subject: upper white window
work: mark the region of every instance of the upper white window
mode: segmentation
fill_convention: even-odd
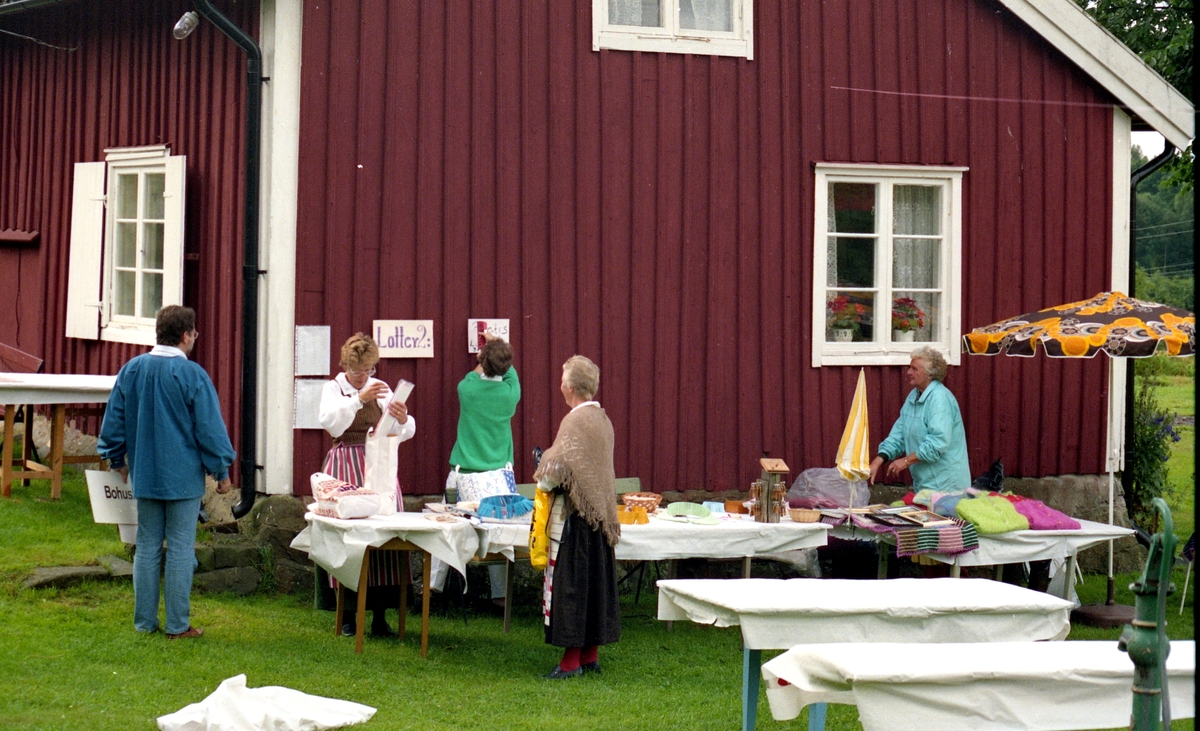
[[[166,304],[182,304],[185,156],[171,156],[167,146],[107,149],[105,162],[75,164],[66,328],[66,336],[150,345],[154,345],[156,312]]]
[[[753,59],[753,0],[593,0],[593,50],[608,49],[743,57]]]
[[[910,351],[920,345],[931,345],[941,350],[950,364],[960,363],[961,278],[962,174],[966,168],[816,164],[815,191],[813,318],[812,325],[813,366],[908,364]]]

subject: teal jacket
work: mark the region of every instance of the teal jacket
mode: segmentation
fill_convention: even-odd
[[[940,381],[932,381],[925,389],[923,393],[914,388],[905,400],[899,416],[887,438],[879,446],[878,453],[890,460],[909,454],[915,454],[919,461],[909,467],[915,490],[930,489],[940,492],[958,492],[970,486],[972,479],[970,473],[965,431],[958,404],[953,394]]]
[[[457,387],[460,407],[456,441],[450,457],[450,467],[459,466],[463,472],[478,472],[498,469],[513,461],[514,450],[511,423],[521,396],[520,382],[515,367],[510,367],[501,380],[486,380],[474,371],[468,372]]]
[[[159,355],[170,351],[160,346],[150,353],[135,357],[121,368],[108,402],[97,447],[98,453],[115,467],[128,465],[135,499],[179,500],[203,497],[205,489],[205,473],[223,481],[236,457],[223,421],[216,391],[205,370],[172,348],[179,356]]]

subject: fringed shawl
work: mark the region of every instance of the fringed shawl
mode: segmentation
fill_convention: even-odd
[[[534,480],[544,480],[563,489],[570,504],[591,528],[601,530],[608,545],[614,546],[619,542],[620,530],[616,508],[615,475],[613,463],[614,437],[613,427],[604,410],[598,406],[589,406],[571,411],[562,421],[554,443],[544,454],[534,476]]]

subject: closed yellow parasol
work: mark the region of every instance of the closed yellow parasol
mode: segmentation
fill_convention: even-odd
[[[869,449],[869,423],[866,396],[865,372],[861,368],[849,416],[839,445],[836,464],[839,471],[847,480],[854,481],[866,480],[869,475],[870,454]]]

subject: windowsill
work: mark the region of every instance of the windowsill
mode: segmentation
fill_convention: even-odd
[[[152,330],[145,329],[134,326],[125,327],[110,323],[100,330],[100,340],[105,341],[151,346],[156,345],[156,333]]]

